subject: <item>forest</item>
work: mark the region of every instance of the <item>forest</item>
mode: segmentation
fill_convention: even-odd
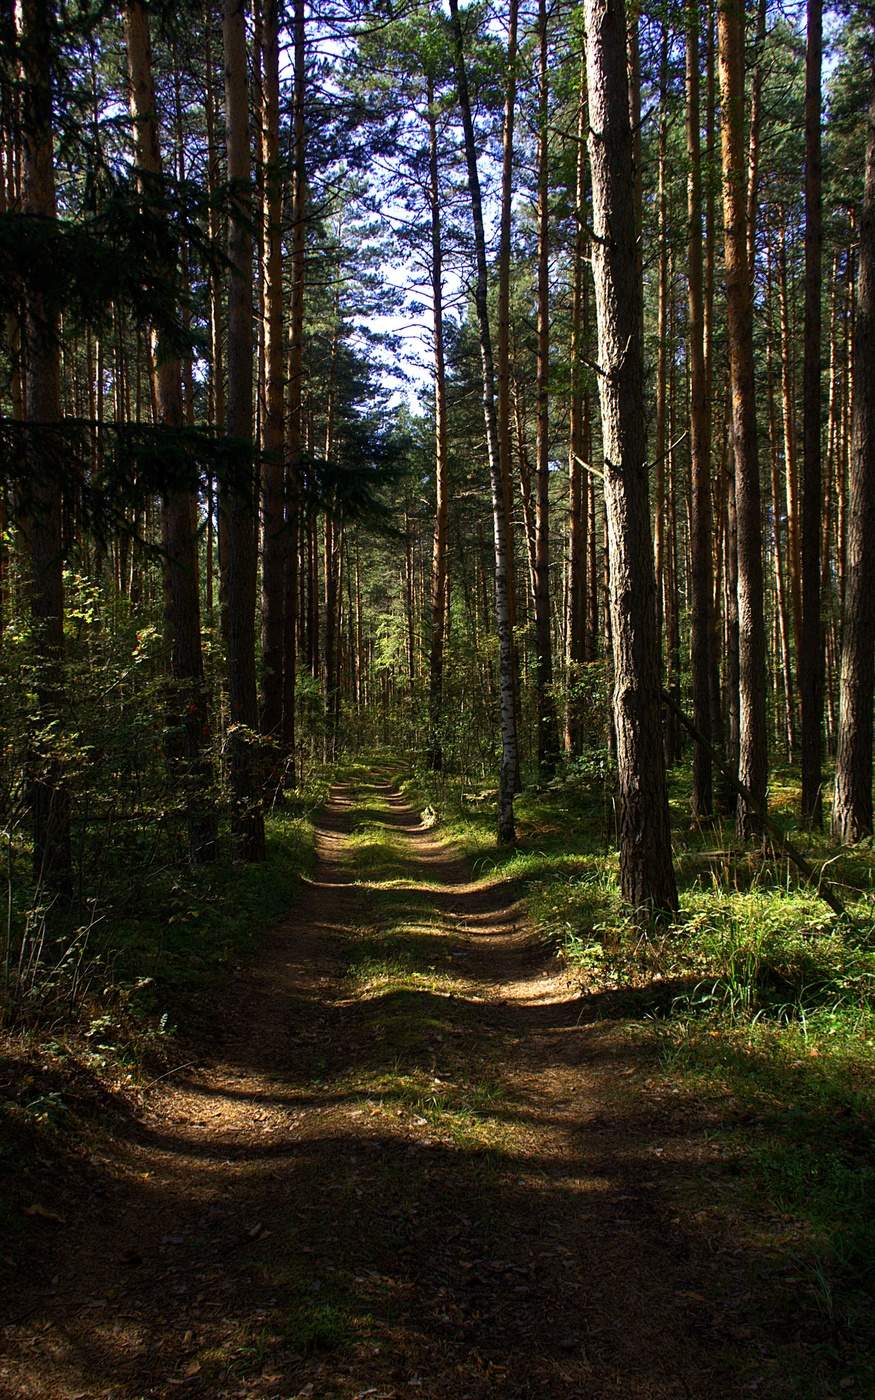
[[[875,6],[871,0],[7,0],[0,8],[0,1302],[0,1398],[150,1400],[173,1395],[330,1400],[653,1400],[875,1396],[875,818]]]

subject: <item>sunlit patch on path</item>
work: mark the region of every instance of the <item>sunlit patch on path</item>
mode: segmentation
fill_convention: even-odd
[[[143,1117],[106,1144],[89,1197],[43,1277],[27,1280],[8,1330],[0,1393],[52,1400],[62,1397],[259,1396],[457,1400],[717,1397],[783,1393],[784,1355],[773,1343],[792,1300],[752,1241],[727,1239],[710,1212],[709,1177],[727,1171],[706,1121],[680,1118],[651,1061],[573,989],[554,954],[527,928],[511,881],[473,878],[469,866],[407,806],[390,781],[337,785],[319,826],[317,870],[254,966],[234,976],[197,1063],[166,1084]]]

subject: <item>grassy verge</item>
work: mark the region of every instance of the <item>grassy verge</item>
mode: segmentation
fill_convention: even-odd
[[[323,802],[327,784],[320,778],[267,818],[267,861],[245,868],[221,862],[206,866],[153,869],[143,889],[133,889],[134,875],[126,888],[122,870],[109,870],[104,893],[83,926],[37,913],[17,929],[16,957],[7,981],[6,1025],[0,1032],[0,1153],[28,1133],[72,1129],[80,1115],[91,1117],[108,1105],[107,1095],[136,1091],[180,1057],[180,1045],[196,1034],[211,990],[230,963],[251,951],[268,928],[289,910],[302,877],[311,869],[314,856],[314,813]]]
[[[532,918],[564,954],[592,1007],[621,1020],[630,1034],[658,1055],[664,1077],[685,1101],[708,1104],[724,1152],[738,1164],[734,1185],[720,1188],[717,1203],[741,1234],[755,1218],[820,1315],[826,1349],[850,1386],[875,1385],[874,1287],[871,1263],[875,1250],[875,857],[871,848],[839,851],[824,838],[793,832],[815,867],[836,883],[851,917],[840,922],[782,860],[738,848],[729,821],[691,827],[686,801],[688,773],[672,774],[671,802],[682,911],[672,924],[645,932],[628,918],[618,897],[610,799],[598,773],[589,771],[518,799],[520,841],[514,852],[495,849],[494,804],[488,796],[419,773],[405,784],[412,800],[437,808],[442,827],[471,858],[481,877],[521,882]],[[799,801],[794,775],[784,774],[772,787],[772,813],[789,831]]]

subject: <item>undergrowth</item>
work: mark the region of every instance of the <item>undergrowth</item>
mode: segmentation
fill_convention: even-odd
[[[267,817],[267,858],[262,864],[241,866],[223,862],[199,866],[181,864],[130,869],[107,858],[101,894],[87,902],[34,899],[24,862],[9,861],[7,873],[7,907],[2,986],[0,990],[0,1028],[17,1051],[71,1055],[95,1073],[126,1071],[134,1078],[160,1064],[177,1029],[184,1029],[223,967],[252,948],[261,934],[288,910],[301,877],[312,868],[314,839],[313,813],[323,803],[327,784],[321,775]]]

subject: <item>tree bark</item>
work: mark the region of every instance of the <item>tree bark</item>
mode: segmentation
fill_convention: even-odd
[[[543,777],[552,776],[556,765],[559,744],[556,711],[552,690],[553,676],[551,623],[549,486],[550,307],[549,302],[549,209],[548,50],[547,0],[539,0],[538,10],[539,78],[538,132],[537,261],[536,438],[535,547],[535,646],[536,668],[535,682],[538,772]]]
[[[259,722],[255,658],[255,608],[257,573],[255,506],[257,495],[252,457],[252,213],[245,13],[245,0],[224,0],[223,23],[228,177],[233,199],[228,231],[229,294],[228,299],[228,373],[226,427],[239,464],[234,480],[224,480],[221,493],[221,520],[224,536],[225,606],[223,611],[231,725],[228,738],[229,770],[232,804],[232,835],[236,856],[247,861],[263,860],[265,851],[258,752],[253,739]]]
[[[767,780],[766,652],[764,619],[760,483],[758,456],[752,320],[752,279],[748,256],[745,199],[744,130],[744,11],[742,0],[718,0],[718,61],[723,114],[721,133],[724,224],[724,253],[731,394],[731,422],[735,472],[735,497],[737,521],[739,650],[739,780],[753,795],[756,806],[750,809],[743,798],[739,798],[737,822],[740,837],[748,837],[757,827],[756,810],[764,808]]]
[[[283,778],[283,696],[287,590],[288,545],[285,501],[282,210],[282,178],[279,159],[280,92],[279,75],[279,0],[264,0],[261,26],[262,90],[260,149],[262,172],[262,260],[264,287],[263,312],[264,405],[262,436],[263,459],[261,473],[263,520],[262,565],[262,665],[259,731],[270,747],[264,772],[269,796],[275,795]]]
[[[677,909],[677,893],[673,868],[660,717],[660,689],[655,624],[655,586],[648,494],[643,380],[642,291],[635,231],[635,198],[626,54],[625,12],[621,0],[584,0],[590,118],[589,148],[593,199],[592,255],[597,307],[599,374],[610,570],[610,602],[614,671],[614,717],[616,730],[620,805],[620,874],[623,897],[634,907],[654,911]]]
[[[805,312],[803,386],[803,465],[801,521],[802,619],[799,658],[799,684],[801,707],[801,812],[804,823],[819,828],[822,824],[822,780],[824,653],[821,607],[821,530],[823,510],[821,460],[821,271],[822,255],[821,126],[822,0],[808,0],[807,18],[805,126],[806,135]]]
[[[586,137],[588,120],[585,56],[582,50],[580,61],[575,189],[575,211],[576,227],[572,273],[570,361],[566,618],[566,695],[564,744],[567,757],[579,750],[581,739],[580,706],[575,692],[580,682],[580,667],[586,657],[588,494],[584,463],[588,454],[586,389],[583,383],[583,342],[586,322],[584,273],[587,237],[585,170]]]
[[[834,836],[847,845],[873,833],[872,763],[873,745],[873,669],[875,665],[875,408],[875,84],[873,80],[868,108],[865,183],[859,230],[859,263],[854,345],[854,379],[852,432],[846,529],[847,535],[842,636],[839,725],[833,818]]]
[[[431,631],[429,665],[429,730],[428,753],[429,765],[435,772],[443,769],[443,749],[441,740],[445,628],[446,612],[448,515],[447,510],[447,418],[446,373],[443,326],[443,261],[437,128],[433,80],[429,76],[427,96],[427,120],[429,136],[429,193],[431,236],[431,270],[434,352],[435,463],[435,507],[431,583]]]
[[[694,723],[706,742],[695,747],[693,759],[692,810],[697,817],[709,817],[713,809],[713,780],[711,750],[712,588],[712,516],[710,470],[710,412],[705,361],[700,132],[699,24],[698,0],[687,0],[686,76],[686,126],[688,163],[688,315],[690,394],[691,529],[691,662]]]
[[[301,533],[301,462],[303,443],[303,405],[306,226],[307,204],[306,156],[306,0],[295,0],[293,14],[293,175],[291,249],[291,295],[289,322],[285,487],[286,539],[286,597],[283,662],[283,703],[282,730],[284,749],[294,758],[296,734],[296,698],[299,618],[298,599],[299,538]]]

